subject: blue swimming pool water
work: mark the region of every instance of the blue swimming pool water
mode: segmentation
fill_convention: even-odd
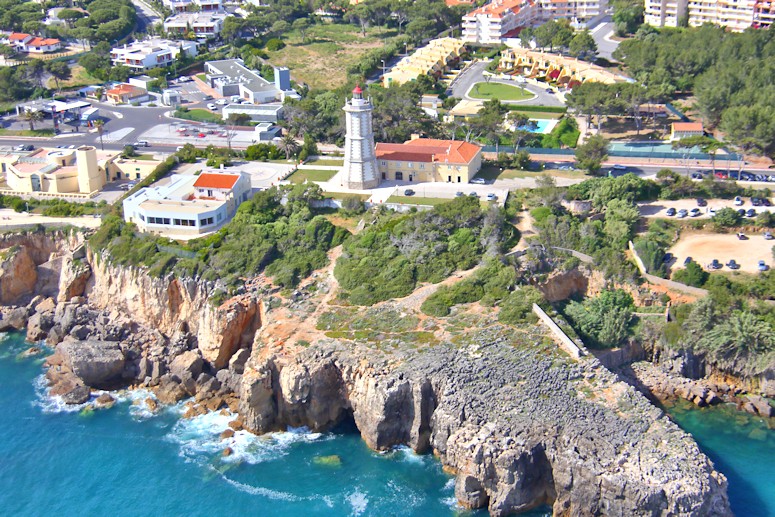
[[[548,133],[547,129],[551,122],[550,120],[531,119],[529,120],[533,123],[528,125],[519,127],[518,130],[528,131],[532,133],[543,134]]]

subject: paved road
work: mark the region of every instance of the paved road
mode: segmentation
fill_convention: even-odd
[[[147,26],[162,23],[162,18],[146,3],[140,0],[132,0],[138,14],[137,29],[140,32],[147,32]]]
[[[610,60],[612,59],[612,54],[619,44],[619,43],[608,38],[613,34],[615,26],[610,17],[610,15],[602,20],[600,24],[590,30],[591,33],[598,47],[598,56]]]
[[[482,73],[485,69],[488,63],[479,61],[460,74],[452,89],[452,96],[463,99],[470,99],[466,94],[475,83],[484,81]],[[544,88],[528,84],[519,84],[514,81],[502,80],[494,78],[490,81],[523,87],[537,96],[529,100],[514,102],[504,102],[510,104],[540,105],[547,106],[563,106],[562,102],[556,94],[547,93]]]

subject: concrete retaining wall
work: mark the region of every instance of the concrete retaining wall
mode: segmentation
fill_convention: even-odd
[[[581,356],[587,355],[586,349],[577,345],[554,321],[541,307],[536,304],[533,304],[532,309],[542,322],[548,326],[555,336],[559,339],[561,347],[564,350],[572,357],[577,360],[581,358]]]
[[[648,281],[653,284],[660,285],[667,288],[683,292],[694,296],[703,297],[709,295],[707,290],[691,286],[685,284],[662,278],[652,275],[647,272],[644,264],[634,248],[632,241],[628,241],[628,246],[632,254],[638,268],[642,276]]]

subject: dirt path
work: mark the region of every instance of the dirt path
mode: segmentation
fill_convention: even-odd
[[[519,214],[519,222],[514,226],[520,231],[521,237],[519,242],[510,252],[520,251],[528,249],[527,238],[537,235],[533,226],[533,219],[527,210]]]
[[[420,311],[420,307],[425,300],[434,293],[442,286],[448,286],[469,277],[477,270],[479,266],[477,266],[468,270],[455,272],[449,277],[441,282],[434,284],[426,284],[416,289],[410,294],[402,298],[388,300],[376,305],[388,304],[402,311]]]

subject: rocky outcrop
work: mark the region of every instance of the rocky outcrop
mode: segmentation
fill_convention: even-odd
[[[26,247],[20,246],[14,246],[4,252],[0,266],[0,304],[9,305],[18,303],[26,298],[31,298],[38,279],[36,265]]]
[[[220,369],[228,365],[231,358],[237,350],[251,345],[256,331],[260,326],[259,301],[250,295],[245,295],[228,300],[218,308],[209,306],[202,313],[197,335],[198,346],[205,360],[213,364],[216,369]]]
[[[697,447],[693,440],[631,387],[621,382],[592,357],[576,363],[510,345],[493,331],[482,334],[475,344],[464,348],[438,347],[425,354],[379,352],[374,348],[326,340],[289,358],[279,350],[274,352],[256,347],[243,373],[240,408],[245,427],[260,433],[290,425],[306,425],[314,429],[327,429],[351,418],[368,445],[379,450],[406,443],[419,452],[432,449],[447,468],[457,473],[455,493],[460,503],[472,508],[487,507],[492,515],[505,515],[543,504],[552,504],[555,515],[730,515],[725,479]],[[590,388],[606,396],[583,395]]]
[[[94,339],[79,340],[69,337],[57,346],[56,351],[62,358],[63,364],[67,367],[88,386],[99,388],[114,385],[121,379],[125,363],[125,356],[116,342],[105,341]]]
[[[59,280],[58,289],[58,301],[64,302],[76,297],[84,296],[87,283],[91,276],[91,266],[81,258],[77,258],[74,254],[63,258]]]

